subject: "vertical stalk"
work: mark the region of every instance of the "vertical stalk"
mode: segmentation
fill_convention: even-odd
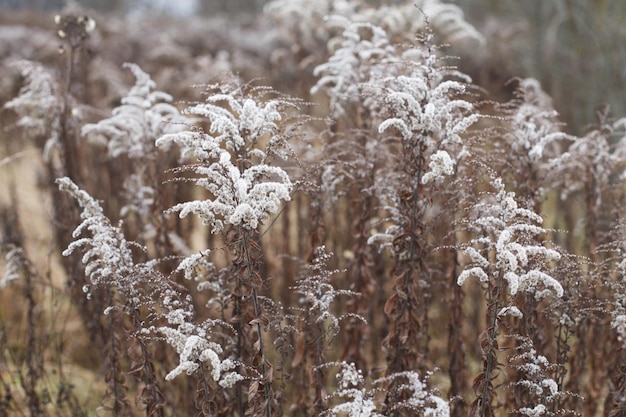
[[[454,251],[452,261],[455,265],[451,270],[450,289],[451,287],[453,292],[452,299],[452,305],[450,311],[450,320],[448,328],[448,343],[449,365],[448,373],[450,377],[450,381],[449,398],[462,397],[466,385],[465,378],[465,368],[464,347],[461,332],[461,327],[460,323],[464,320],[462,305],[464,295],[461,287],[456,285],[458,261]],[[455,417],[461,417],[468,413],[465,411],[466,403],[463,401],[451,403],[451,415]]]
[[[138,344],[141,352],[141,367],[137,369],[141,371],[140,377],[146,385],[147,394],[142,397],[151,401],[146,403],[146,414],[149,416],[164,417],[163,407],[161,403],[162,393],[157,385],[157,381],[152,364],[150,360],[150,356],[145,344],[141,340],[137,339]],[[142,327],[140,314],[134,302],[130,300],[134,327],[138,332]],[[204,367],[200,366],[202,367],[204,373]]]
[[[500,306],[499,301],[501,294],[504,278],[500,272],[495,290],[495,294],[489,283],[488,290],[488,328],[487,349],[484,370],[484,376],[481,397],[481,404],[480,417],[488,417],[493,415],[493,410],[488,409],[491,405],[492,400],[491,395],[491,382],[492,374],[497,364],[496,342],[497,338],[497,319],[498,311]]]
[[[252,263],[253,261],[250,252],[249,243],[250,235],[248,230],[244,230],[242,242],[246,261],[246,267],[248,275],[248,279],[252,287],[252,298],[254,311],[256,322],[256,326],[259,344],[259,351],[261,362],[261,378],[264,389],[265,399],[265,411],[266,417],[271,417],[271,380],[266,382],[266,374],[267,370],[266,366],[265,351],[262,328],[260,317],[261,317],[261,310],[258,302],[257,289],[254,280],[255,271],[254,271]]]
[[[37,392],[37,383],[41,375],[41,358],[39,354],[40,349],[37,345],[36,330],[36,312],[37,304],[34,295],[33,277],[24,259],[23,269],[25,282],[24,295],[27,301],[27,341],[26,358],[27,372],[26,379],[23,383],[26,394],[28,398],[28,406],[32,416],[38,416],[43,415],[43,408]]]
[[[211,410],[210,401],[208,400],[209,396],[210,388],[207,376],[205,366],[200,366],[201,374],[201,381],[205,395],[205,400],[202,405],[202,413],[204,417],[208,417],[213,415]]]
[[[111,411],[114,417],[127,415],[129,411],[127,405],[127,401],[125,397],[125,389],[120,369],[120,348],[117,343],[119,339],[117,335],[116,330],[120,328],[119,323],[115,320],[116,310],[109,311],[108,321],[109,329],[108,335],[109,339],[109,347],[110,351],[106,353],[107,357],[106,363],[109,369],[105,369],[105,380],[107,384],[107,389],[111,389],[112,400],[113,402]],[[107,305],[114,306],[113,293],[107,290]]]
[[[560,319],[557,331],[556,348],[556,355],[557,367],[556,380],[559,392],[563,391],[564,383],[567,372],[565,365],[567,364],[568,360],[569,345],[567,343],[568,338],[569,340],[570,331],[569,327],[564,324]],[[556,414],[557,410],[561,409],[561,400],[558,396],[553,403],[552,412]]]
[[[237,334],[236,353],[237,357],[241,359],[243,355],[243,337],[242,314],[241,297],[240,293],[241,286],[240,279],[237,277],[237,287],[235,290],[235,302],[233,315],[236,319],[235,328]],[[238,381],[235,386],[235,395],[237,403],[237,408],[239,412],[239,416],[245,416],[245,410],[243,401],[242,386],[242,382]]]

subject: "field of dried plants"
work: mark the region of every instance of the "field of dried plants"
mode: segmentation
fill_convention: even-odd
[[[579,20],[582,2],[543,2],[555,6],[551,22],[489,18],[474,25],[458,6],[438,0],[391,2],[273,0],[256,17],[239,21],[216,15],[183,19],[154,15],[118,15],[74,7],[57,14],[6,10],[0,19],[0,416],[425,416],[626,416],[626,183],[626,116],[620,96],[626,76],[613,66],[625,51],[611,51],[606,39],[619,43],[624,31],[611,32],[626,12],[600,1]],[[576,63],[580,74],[602,71],[606,84],[558,70]],[[587,27],[575,48],[559,36]]]

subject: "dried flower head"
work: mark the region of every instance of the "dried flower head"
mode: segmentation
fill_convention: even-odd
[[[55,15],[54,20],[57,26],[57,33],[58,37],[67,41],[72,48],[77,48],[88,38],[90,33],[95,29],[96,25],[95,20],[88,16],[84,15],[78,15],[68,14],[66,15]]]

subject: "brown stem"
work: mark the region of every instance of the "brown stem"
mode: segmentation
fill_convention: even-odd
[[[484,377],[481,396],[481,406],[480,417],[487,417],[493,414],[492,412],[488,414],[488,409],[491,405],[491,395],[490,391],[492,374],[497,365],[494,361],[494,357],[497,362],[495,345],[497,337],[497,318],[499,307],[499,300],[503,285],[504,278],[501,273],[497,282],[495,294],[494,295],[490,287],[488,290],[488,334],[486,358],[484,369]]]
[[[259,353],[261,357],[261,376],[265,394],[265,411],[266,417],[271,417],[271,381],[265,381],[267,371],[266,366],[265,352],[262,329],[261,321],[257,320],[256,324],[258,339],[259,337]],[[249,242],[250,236],[248,230],[245,230],[242,238],[243,247],[246,258],[246,264],[249,280],[252,284],[252,296],[255,318],[260,320],[261,310],[258,301],[257,290],[254,284],[254,276],[255,272],[252,263],[252,259],[249,248]]]

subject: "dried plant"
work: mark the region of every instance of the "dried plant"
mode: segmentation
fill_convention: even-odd
[[[435,190],[449,177],[455,173],[457,161],[467,155],[462,136],[479,118],[470,102],[464,100],[462,96],[469,89],[465,78],[451,69],[440,64],[432,33],[428,30],[421,46],[398,52],[400,56],[389,64],[389,68],[385,73],[392,74],[370,82],[371,92],[378,105],[377,115],[382,118],[378,132],[393,134],[393,140],[387,138],[389,153],[398,155],[390,166],[395,167],[378,178],[376,188],[379,199],[388,214],[386,230],[370,237],[369,241],[390,249],[394,255],[393,280],[393,291],[383,308],[390,322],[388,333],[383,343],[387,351],[388,374],[414,369],[427,370],[424,366],[428,357],[429,342],[427,317],[430,288],[432,284],[431,273],[427,260],[431,250],[431,235],[434,225],[428,223],[428,213]],[[448,79],[456,75],[461,76],[459,80]]]
[[[177,144],[181,150],[181,159],[188,161],[193,158],[198,163],[188,164],[174,171],[178,175],[188,171],[195,174],[196,178],[183,178],[205,188],[209,193],[208,199],[179,203],[170,210],[178,213],[181,218],[193,213],[211,228],[211,234],[221,234],[231,257],[231,280],[230,321],[238,336],[233,352],[241,373],[249,380],[246,405],[242,400],[242,384],[237,382],[238,413],[262,413],[269,417],[276,406],[276,400],[272,391],[272,365],[267,359],[263,328],[269,319],[265,315],[259,300],[269,278],[262,276],[260,263],[262,255],[259,232],[263,222],[279,211],[281,203],[291,199],[292,182],[286,171],[281,166],[271,165],[276,158],[284,160],[289,157],[287,111],[298,107],[296,101],[275,95],[271,89],[241,84],[237,79],[208,87],[205,102],[189,106],[184,112],[205,118],[209,124],[208,131],[195,129],[164,135],[156,141],[158,146]],[[203,257],[200,253],[183,260],[187,276],[192,274],[191,270]],[[261,385],[263,395],[256,395]]]
[[[557,46],[565,33],[576,33],[572,10],[582,4],[544,4],[535,17],[550,11],[555,19],[506,27],[489,12],[514,6],[512,1],[491,2],[483,23],[476,19],[478,7],[438,1],[269,1],[262,14],[243,23],[216,16],[190,18],[173,25],[169,17],[116,16],[72,7],[55,17],[7,11],[0,16],[0,187],[0,225],[4,233],[0,245],[0,415],[83,416],[92,413],[125,416],[456,416],[624,416],[626,313],[624,277],[624,144],[626,121],[606,108],[583,134],[572,134],[591,113],[588,103],[562,101],[560,80],[543,72],[514,74],[531,55],[572,57]],[[599,28],[579,45],[590,57],[589,44],[603,45]],[[592,24],[618,6],[596,6]],[[536,48],[528,48],[522,39],[536,27]],[[572,96],[600,97],[577,86]],[[587,59],[581,66],[595,67],[608,59]],[[529,12],[530,6],[515,4],[515,10]],[[483,24],[484,36],[469,22]],[[553,38],[539,38],[553,27]]]
[[[561,297],[564,291],[560,283],[546,272],[552,262],[560,259],[560,253],[544,244],[536,244],[536,237],[543,235],[547,231],[541,226],[542,218],[531,210],[519,207],[514,193],[506,191],[501,179],[491,173],[492,185],[495,189],[494,193],[486,195],[475,204],[467,220],[468,231],[474,236],[467,244],[462,245],[463,253],[470,258],[470,262],[458,278],[458,284],[462,285],[471,277],[477,278],[483,289],[487,303],[487,327],[481,338],[481,349],[483,357],[483,370],[475,379],[473,385],[478,397],[472,404],[470,414],[483,417],[494,415],[495,381],[499,373],[499,363],[498,355],[501,343],[499,339],[503,319],[509,316],[524,318],[523,308],[515,304],[514,298],[518,293],[527,293],[538,301],[554,296]]]

